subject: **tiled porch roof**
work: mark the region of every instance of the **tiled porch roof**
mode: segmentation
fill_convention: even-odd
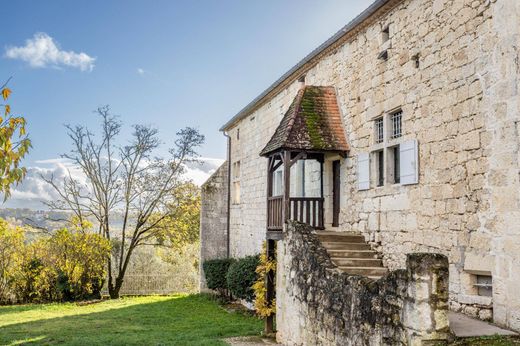
[[[335,92],[334,87],[312,86],[305,86],[298,93],[288,110],[285,114],[274,134],[260,154],[262,156],[266,156],[271,153],[283,149],[313,151],[328,151],[346,153],[349,149],[346,139]]]

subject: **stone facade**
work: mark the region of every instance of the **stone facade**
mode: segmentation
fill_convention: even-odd
[[[406,270],[396,270],[377,282],[360,276],[352,276],[338,270],[331,260],[327,252],[309,226],[295,223],[290,223],[283,241],[278,242],[278,262],[277,282],[282,288],[277,290],[277,322],[278,330],[277,339],[285,345],[422,345],[428,342],[435,344],[448,339],[449,334],[448,315],[448,261],[445,256],[432,254],[408,254]]]
[[[359,231],[382,254],[385,265],[392,269],[405,268],[407,254],[417,252],[441,253],[449,258],[450,300],[453,308],[488,320],[491,314],[495,323],[520,331],[520,217],[519,144],[520,99],[518,88],[520,81],[520,0],[404,0],[389,2],[332,48],[299,69],[298,73],[305,76],[306,85],[335,86],[350,151],[348,157],[327,156],[324,167],[325,223],[331,225],[331,161],[341,159],[341,210],[339,231]],[[231,254],[235,257],[258,253],[265,238],[266,212],[266,159],[258,155],[273,134],[282,117],[302,85],[296,74],[286,80],[248,114],[224,129],[231,137],[231,163],[240,162],[240,199],[230,209]],[[391,184],[387,178],[384,186],[376,187],[372,170],[370,188],[362,191],[358,190],[357,156],[380,149],[374,138],[374,119],[398,109],[402,110],[402,137],[397,141],[417,140],[418,146],[418,183],[411,185]],[[493,290],[491,299],[479,296],[476,281],[479,275],[492,276]],[[386,59],[378,58],[385,49],[388,55]]]
[[[207,291],[204,273],[202,267],[204,261],[212,259],[227,258],[227,211],[228,205],[227,201],[228,189],[228,161],[223,163],[201,187],[201,207],[200,230],[200,261],[199,265],[200,279],[200,291]]]

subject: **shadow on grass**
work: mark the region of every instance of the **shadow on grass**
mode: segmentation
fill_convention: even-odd
[[[76,307],[80,312],[70,316],[47,318],[44,310],[36,306],[21,306],[24,315],[33,307],[37,316],[30,316],[31,321],[27,322],[22,321],[11,323],[5,321],[7,325],[0,327],[0,345],[52,345],[56,344],[69,345],[226,345],[220,339],[233,336],[250,335],[259,335],[262,329],[262,322],[256,318],[228,312],[219,307],[217,303],[204,296],[195,295],[186,297],[156,298],[160,301],[152,301],[141,298],[126,298],[130,299],[143,299],[143,303],[122,307],[113,307],[110,302],[106,302],[106,310],[87,313],[81,312],[83,307]],[[0,313],[0,319],[12,316],[13,308],[8,315]],[[57,308],[52,306],[53,311]]]

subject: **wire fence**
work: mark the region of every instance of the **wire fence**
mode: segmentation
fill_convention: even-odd
[[[121,295],[146,295],[159,294],[163,295],[177,293],[184,293],[187,291],[182,282],[173,276],[171,275],[126,275],[124,280],[120,292]],[[108,289],[106,284],[100,292],[105,295],[108,294]]]

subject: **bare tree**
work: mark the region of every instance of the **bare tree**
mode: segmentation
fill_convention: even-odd
[[[116,245],[108,264],[108,290],[111,298],[118,298],[119,294],[131,256],[136,247],[149,243],[161,229],[163,220],[169,216],[169,205],[174,202],[175,196],[173,192],[183,181],[182,177],[186,164],[197,156],[196,149],[204,142],[204,137],[194,128],[185,128],[178,132],[174,147],[170,149],[168,158],[158,158],[153,155],[160,144],[157,130],[148,126],[137,125],[133,126],[132,138],[127,145],[120,145],[116,142],[122,126],[121,122],[110,113],[109,106],[99,108],[97,112],[101,117],[101,131],[98,137],[83,126],[66,126],[74,148],[62,157],[69,159],[82,170],[86,178],[86,183],[73,178],[71,174],[62,181],[57,181],[53,176],[43,177],[58,193],[60,199],[47,203],[51,209],[72,212],[81,225],[88,219],[94,219],[98,227],[97,231]],[[119,230],[113,227],[114,221],[122,221],[122,226]]]

